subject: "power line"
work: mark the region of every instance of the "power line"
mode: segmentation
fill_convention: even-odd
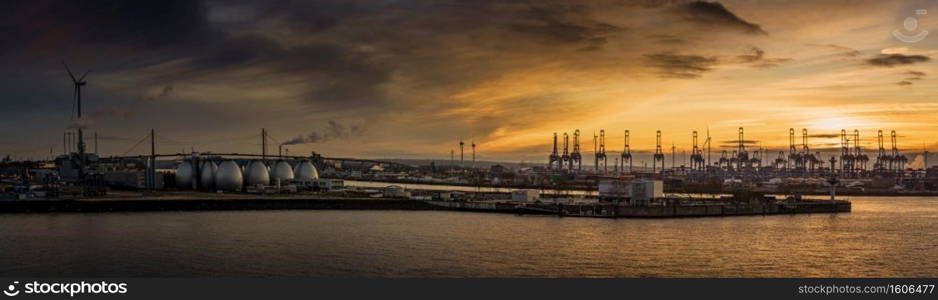
[[[147,138],[151,136],[149,134],[144,136],[128,150],[124,152],[121,156],[128,156],[126,155],[133,151],[147,139]]]

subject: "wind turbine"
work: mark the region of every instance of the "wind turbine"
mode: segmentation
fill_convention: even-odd
[[[80,121],[82,116],[81,93],[81,87],[87,84],[87,83],[84,79],[90,71],[86,71],[80,78],[76,78],[71,71],[67,64],[63,60],[63,65],[68,73],[73,82],[74,86],[73,95],[73,111],[77,113],[76,117],[76,121]],[[85,149],[82,130],[81,126],[79,124],[78,129],[78,149],[80,154],[83,154]]]
[[[76,78],[66,63],[63,61],[63,65],[68,73],[74,84],[73,105],[73,110],[77,113],[75,117],[76,122],[80,122],[82,117],[81,102],[81,87],[88,83],[84,80],[90,71],[86,71],[80,78]],[[80,124],[78,124],[78,144],[77,142],[79,158],[79,178],[83,178],[83,169],[85,162],[85,145],[83,137],[83,131]]]

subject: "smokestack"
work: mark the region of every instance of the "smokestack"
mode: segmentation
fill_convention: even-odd
[[[472,168],[475,169],[476,165],[476,145],[473,140],[471,143],[472,151]]]
[[[155,130],[151,128],[151,152],[149,168],[149,189],[155,190],[156,186],[156,173],[155,168],[156,168],[155,145]]]

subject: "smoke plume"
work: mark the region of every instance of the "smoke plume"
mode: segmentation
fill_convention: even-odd
[[[313,131],[305,135],[298,136],[284,142],[283,145],[290,145],[310,143],[319,143],[339,139],[346,139],[360,135],[364,132],[364,128],[359,125],[346,126],[334,120],[330,120],[323,130]]]

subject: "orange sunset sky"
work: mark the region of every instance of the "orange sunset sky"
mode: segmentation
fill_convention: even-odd
[[[662,130],[666,149],[689,150],[692,130],[710,131],[715,149],[735,139],[738,126],[745,127],[747,141],[776,151],[788,148],[788,128],[808,128],[813,148],[836,147],[840,130],[860,130],[862,147],[875,147],[876,130],[897,130],[902,150],[938,149],[938,109],[935,65],[938,31],[912,43],[896,39],[894,31],[910,36],[938,29],[938,1],[313,1],[284,8],[279,1],[170,1],[159,7],[140,8],[117,4],[105,8],[70,2],[30,2],[5,19],[2,58],[7,81],[1,86],[3,110],[0,114],[0,154],[39,158],[61,151],[62,130],[79,125],[99,134],[102,155],[139,154],[149,149],[131,147],[153,127],[161,138],[158,152],[198,151],[259,152],[258,133],[264,127],[294,155],[314,151],[330,156],[381,158],[448,158],[460,138],[478,143],[480,160],[546,161],[552,134],[582,130],[585,150],[592,151],[592,133],[606,129],[608,152],[621,151],[623,130],[631,130],[633,151],[654,150],[655,130]],[[70,120],[71,83],[60,63],[65,59],[76,72],[92,69],[84,90],[85,116],[80,120]],[[906,28],[910,16],[917,22],[912,31]]]

